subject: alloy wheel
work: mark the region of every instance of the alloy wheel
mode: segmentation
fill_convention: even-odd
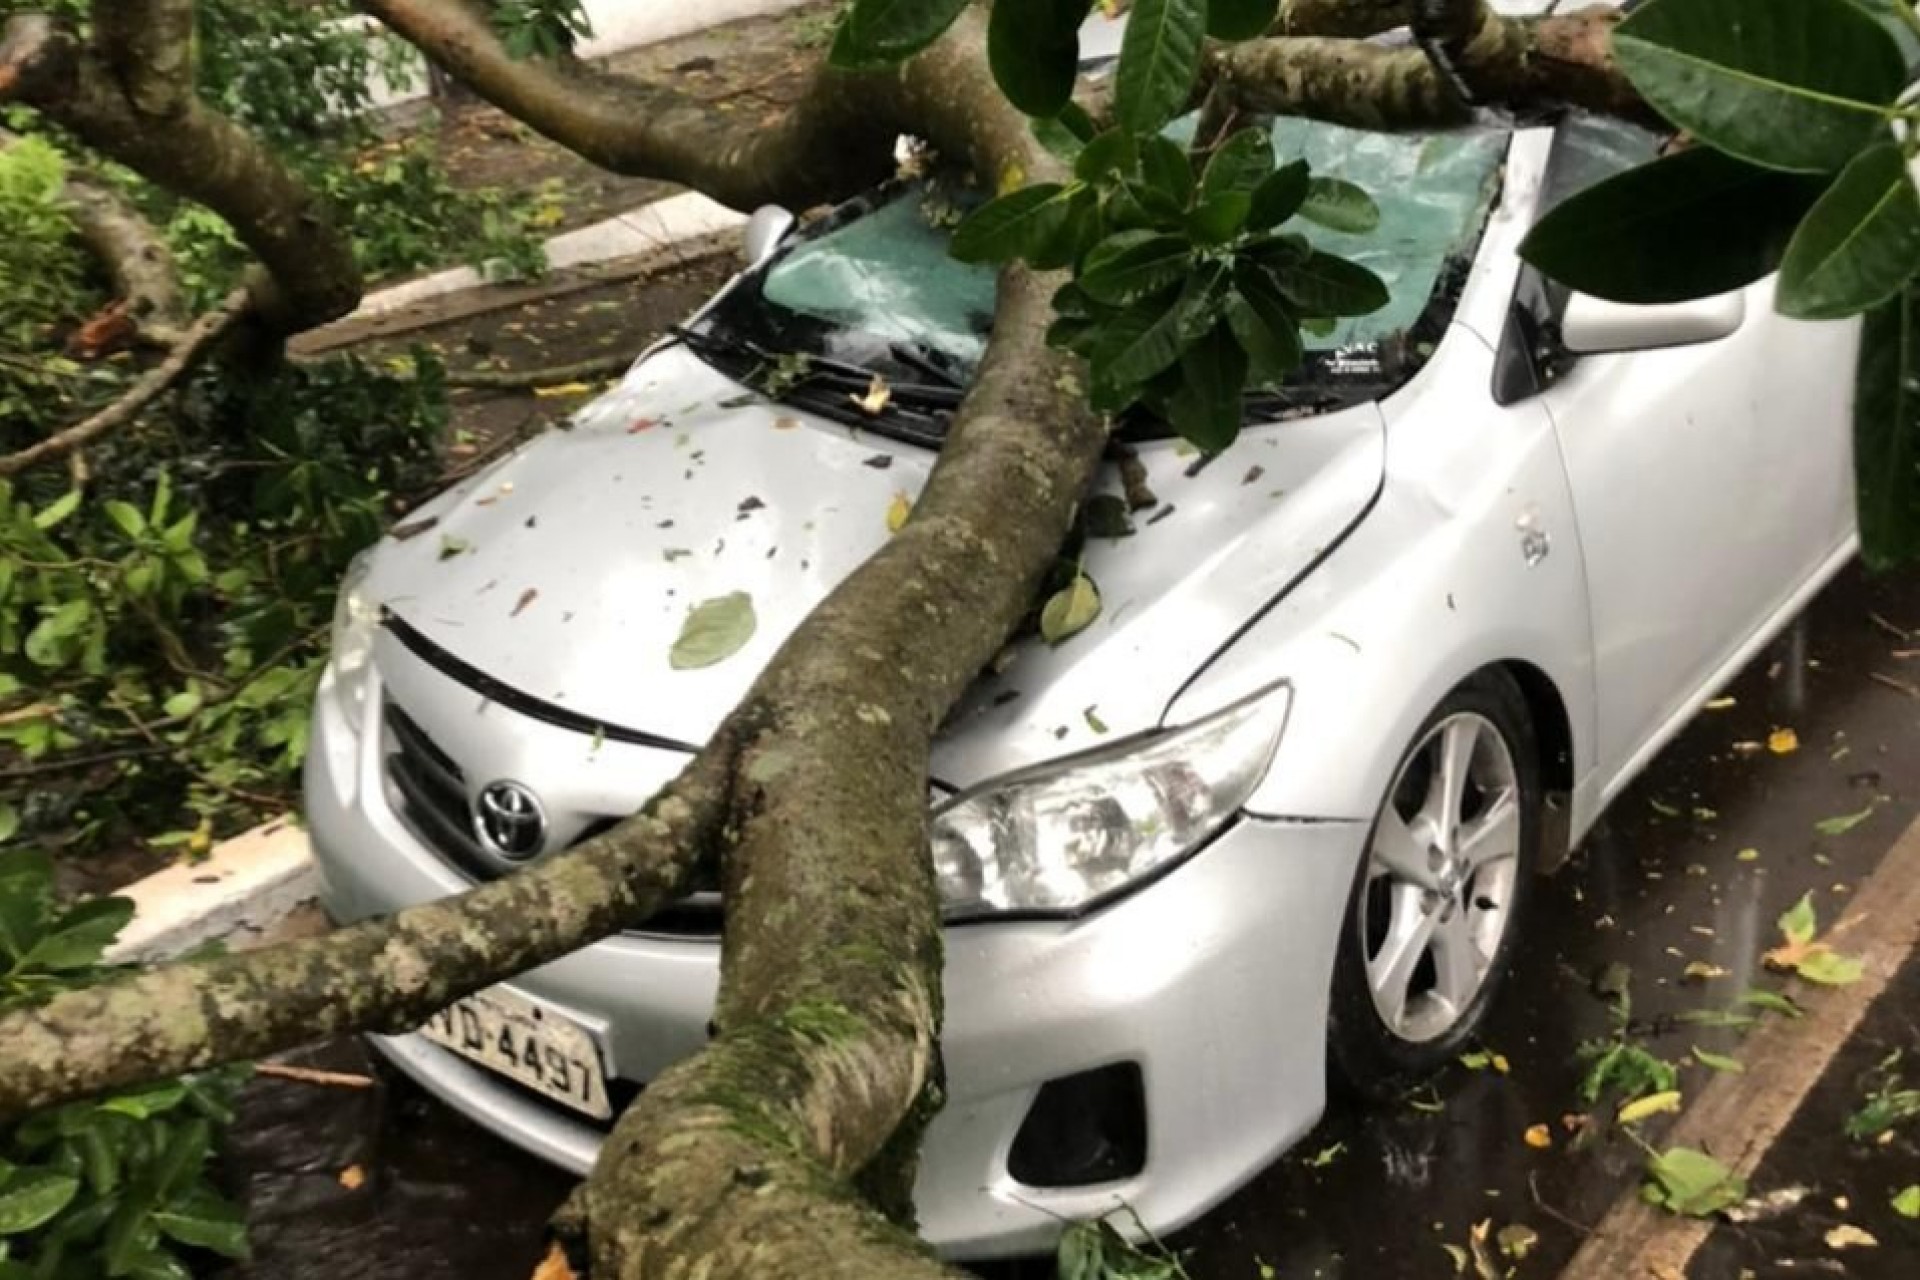
[[[1417,1043],[1443,1036],[1463,1019],[1487,980],[1511,918],[1522,834],[1521,794],[1512,751],[1496,724],[1480,714],[1462,711],[1436,722],[1408,755],[1378,819],[1369,850],[1365,889],[1355,897],[1357,930],[1374,1007],[1389,1033],[1404,1041]]]

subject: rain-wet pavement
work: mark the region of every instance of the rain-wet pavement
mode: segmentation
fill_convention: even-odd
[[[1759,955],[1776,941],[1774,919],[1805,892],[1830,922],[1920,805],[1920,575],[1871,578],[1855,568],[1815,601],[1804,622],[1728,689],[1732,703],[1704,713],[1615,804],[1602,828],[1537,892],[1514,970],[1484,1039],[1509,1070],[1453,1068],[1431,1087],[1396,1105],[1338,1103],[1302,1146],[1175,1240],[1196,1280],[1278,1277],[1448,1277],[1455,1271],[1443,1244],[1464,1244],[1474,1223],[1525,1224],[1540,1236],[1520,1275],[1549,1276],[1574,1253],[1585,1230],[1638,1175],[1643,1153],[1618,1133],[1577,1142],[1563,1118],[1579,1114],[1577,1046],[1608,1031],[1609,1006],[1593,992],[1596,976],[1616,964],[1631,968],[1635,1037],[1666,1059],[1685,1060],[1691,1048],[1738,1054],[1738,1032],[1675,1022],[1683,1010],[1724,1007],[1746,986],[1768,984]],[[264,1080],[251,1087],[230,1158],[255,1223],[256,1259],[232,1275],[264,1280],[343,1276],[525,1280],[539,1250],[540,1227],[570,1182],[434,1104],[403,1080],[359,1092]],[[1920,985],[1908,977],[1892,989],[1861,1036],[1912,1043]],[[1693,1280],[1733,1280],[1754,1250],[1722,1230]],[[1848,1254],[1845,1275],[1913,1275],[1912,1253],[1900,1248]],[[366,1068],[358,1048],[343,1044],[321,1050],[324,1065]],[[1817,822],[1868,811],[1844,834],[1820,835]],[[1776,729],[1793,729],[1798,748],[1781,754],[1766,744]],[[1523,1137],[1532,1125],[1547,1125],[1553,1145],[1538,1150]],[[1728,971],[1705,980],[1682,976],[1693,961]],[[1037,1265],[994,1268],[1002,1277],[1050,1275]],[[1707,1068],[1685,1067],[1682,1088],[1701,1086]],[[366,1175],[356,1190],[341,1184],[349,1166]],[[1834,1067],[1833,1090],[1853,1087]],[[1801,1156],[1819,1145],[1803,1134]]]

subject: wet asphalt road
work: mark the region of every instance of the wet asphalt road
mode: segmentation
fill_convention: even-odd
[[[1920,807],[1920,574],[1873,578],[1853,569],[1813,604],[1802,631],[1783,640],[1728,689],[1733,705],[1705,713],[1616,804],[1602,828],[1536,895],[1515,969],[1485,1038],[1511,1070],[1453,1068],[1430,1090],[1390,1107],[1338,1103],[1304,1144],[1175,1241],[1196,1280],[1255,1280],[1266,1264],[1280,1277],[1450,1277],[1454,1266],[1441,1244],[1463,1244],[1473,1223],[1525,1223],[1541,1238],[1519,1275],[1552,1276],[1616,1195],[1636,1181],[1642,1154],[1618,1135],[1575,1144],[1561,1118],[1578,1112],[1576,1046],[1607,1031],[1607,1006],[1592,992],[1594,976],[1613,963],[1631,967],[1636,1035],[1664,1058],[1685,1059],[1691,1047],[1738,1052],[1737,1032],[1673,1023],[1674,1013],[1724,1004],[1760,975],[1760,953],[1776,943],[1774,918],[1808,890],[1827,922]],[[398,1080],[364,1092],[264,1081],[252,1086],[228,1161],[255,1224],[256,1259],[228,1274],[258,1280],[324,1278],[526,1280],[539,1250],[540,1224],[568,1190],[568,1180],[478,1131]],[[1752,1251],[1735,1240],[1703,1255],[1692,1280],[1733,1280]],[[1847,1262],[1847,1275],[1920,1275],[1914,1253],[1901,1249]],[[310,1060],[338,1068],[365,1068],[357,1046],[329,1045]],[[1872,810],[1845,835],[1819,835],[1818,821]],[[1761,745],[1775,729],[1793,729],[1799,749],[1779,755]],[[1537,1151],[1522,1139],[1531,1125],[1550,1125],[1553,1147]],[[1728,971],[1707,981],[1682,978],[1690,960]],[[991,1273],[1014,1280],[1051,1274],[1044,1266],[1009,1267]],[[366,1175],[356,1190],[341,1184],[349,1166]],[[1907,981],[1893,995],[1909,1004],[1920,990]],[[1704,1083],[1698,1065],[1683,1074],[1683,1088]]]

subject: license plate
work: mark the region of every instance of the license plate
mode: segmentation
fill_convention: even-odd
[[[612,1117],[600,1054],[591,1034],[574,1022],[513,993],[496,989],[472,994],[433,1016],[419,1031],[425,1038],[572,1109],[601,1120]]]

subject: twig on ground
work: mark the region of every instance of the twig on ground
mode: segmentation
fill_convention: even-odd
[[[264,1062],[256,1065],[255,1074],[317,1086],[356,1089],[371,1089],[377,1082],[370,1076],[358,1073],[345,1073],[309,1068],[274,1062]]]

